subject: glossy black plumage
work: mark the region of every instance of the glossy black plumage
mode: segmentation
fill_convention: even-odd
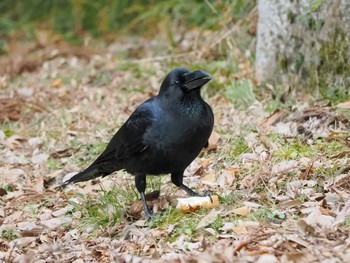
[[[146,218],[152,217],[152,213],[145,202],[146,175],[170,174],[173,183],[191,195],[198,195],[183,184],[183,173],[186,168],[207,144],[208,140],[213,128],[214,119],[211,107],[200,97],[200,88],[211,80],[211,76],[206,72],[199,70],[191,72],[183,68],[177,68],[170,72],[163,81],[158,95],[142,103],[131,115],[113,137],[102,154],[86,169],[72,177],[66,182],[77,182],[86,181],[101,176],[106,176],[118,170],[124,169],[135,176],[135,183],[143,201]]]

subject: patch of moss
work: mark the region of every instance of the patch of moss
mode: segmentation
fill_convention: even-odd
[[[336,103],[350,99],[349,98],[349,93],[350,83],[349,79],[350,65],[348,62],[349,58],[349,40],[346,33],[337,27],[331,37],[331,41],[319,41],[320,49],[315,48],[314,53],[315,58],[309,70],[309,87],[318,87],[319,91],[323,98],[332,102],[332,103]]]

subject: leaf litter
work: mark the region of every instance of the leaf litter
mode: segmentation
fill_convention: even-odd
[[[184,213],[176,209],[177,199],[186,197],[183,192],[171,186],[169,176],[155,181],[147,200],[154,211],[163,211],[162,215],[152,223],[143,221],[142,204],[132,186],[134,178],[121,172],[101,180],[63,187],[59,185],[91,161],[100,151],[104,144],[138,104],[157,91],[157,85],[167,71],[167,64],[157,61],[147,62],[124,69],[112,54],[98,55],[94,52],[71,50],[65,45],[54,55],[49,50],[57,44],[45,42],[47,32],[38,32],[38,43],[49,48],[34,62],[13,62],[5,78],[1,78],[0,117],[0,260],[7,262],[228,262],[311,262],[321,260],[350,261],[349,243],[350,205],[349,121],[336,110],[329,108],[310,108],[294,111],[280,110],[269,116],[260,102],[253,103],[246,111],[237,111],[232,103],[219,94],[208,99],[216,115],[215,129],[208,146],[185,172],[186,183],[204,193],[210,192],[219,196],[220,204],[218,208],[204,208]],[[342,109],[349,108],[346,102],[336,106]],[[215,72],[214,79],[222,77]],[[27,52],[37,52],[29,48]]]

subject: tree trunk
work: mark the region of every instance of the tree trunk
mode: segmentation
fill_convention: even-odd
[[[281,83],[296,83],[301,80],[306,82],[310,85],[318,85],[340,83],[350,85],[350,58],[350,0],[312,0],[259,0],[258,6],[259,16],[257,31],[256,60],[256,78],[259,83],[272,80]]]

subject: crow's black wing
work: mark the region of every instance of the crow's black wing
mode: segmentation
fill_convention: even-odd
[[[148,127],[150,127],[155,117],[152,101],[154,99],[150,99],[139,106],[132,114],[129,118],[112,138],[106,148],[102,153],[88,168],[69,179],[67,182],[77,182],[90,180],[101,176],[105,176],[117,170],[125,168],[122,166],[123,160],[127,159],[145,150],[147,146],[143,141],[143,137]]]
[[[147,146],[143,141],[143,137],[148,127],[150,127],[154,119],[153,104],[151,103],[152,99],[150,99],[138,107],[113,137],[107,146],[105,150],[97,159],[93,164],[102,162],[106,159],[115,158],[116,162],[132,157],[133,155],[141,152],[147,148]]]

